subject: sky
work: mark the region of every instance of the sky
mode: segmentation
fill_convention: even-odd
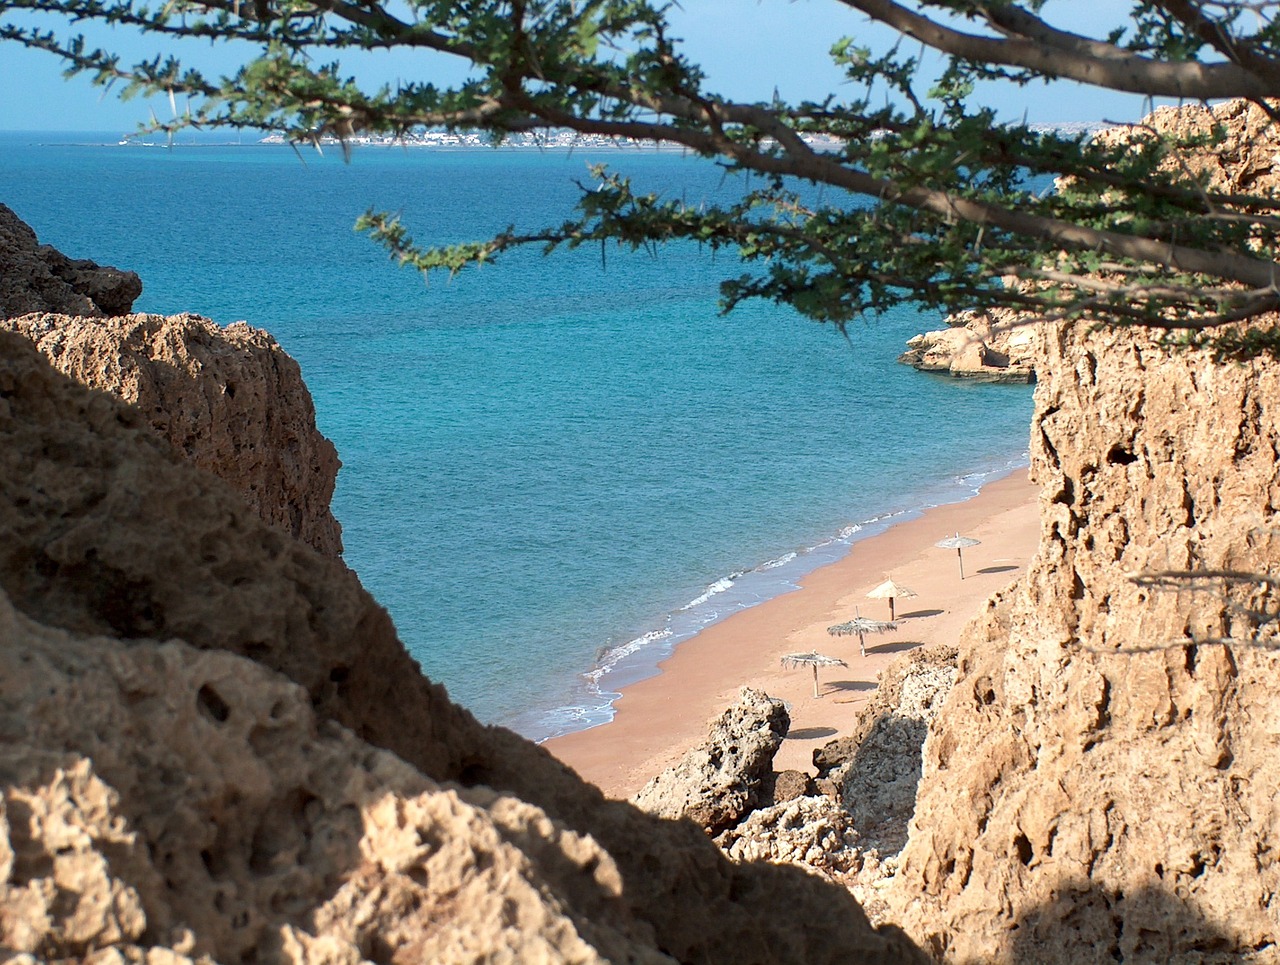
[[[868,45],[883,46],[893,35],[835,0],[684,0],[671,13],[676,36],[684,37],[690,57],[705,68],[710,90],[740,100],[769,100],[776,89],[785,102],[821,98],[840,91],[845,82],[827,52],[841,36],[851,36]],[[174,110],[167,101],[124,100],[91,84],[85,75],[65,80],[60,63],[52,55],[30,51],[11,43],[0,43],[0,74],[10,95],[0,100],[0,130],[91,131],[129,133],[150,119],[152,110],[163,121]],[[1051,85],[988,85],[979,92],[1005,121],[1135,121],[1152,106],[1146,99],[1061,82]],[[415,55],[382,55],[350,66],[359,77],[379,82],[410,78],[441,83],[455,82],[462,74],[458,63]],[[1050,0],[1043,13],[1058,26],[1101,36],[1110,24],[1122,22],[1130,4],[1125,0]],[[91,44],[120,52],[125,63],[169,51],[120,28],[96,27],[86,33]],[[182,56],[215,73],[230,73],[237,64],[237,52],[201,45]],[[57,22],[45,21],[41,26],[58,28]]]

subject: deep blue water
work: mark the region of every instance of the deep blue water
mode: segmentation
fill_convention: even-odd
[[[804,571],[845,552],[849,541],[928,505],[965,497],[987,477],[1024,463],[1032,394],[1024,387],[963,384],[923,375],[894,362],[906,339],[941,320],[909,310],[849,328],[849,339],[770,304],[750,304],[725,317],[717,312],[718,280],[742,270],[734,258],[680,245],[649,255],[618,251],[520,252],[449,282],[394,267],[352,224],[368,206],[401,211],[419,241],[477,240],[513,224],[531,229],[563,220],[591,161],[608,161],[646,185],[695,199],[731,196],[742,184],[711,165],[666,152],[360,149],[352,161],[259,145],[162,148],[115,145],[113,137],[0,134],[0,199],[65,253],[137,271],[145,281],[138,311],[202,313],[224,324],[244,319],[271,332],[300,363],[315,400],[321,429],[335,441],[344,464],[335,501],[349,563],[391,613],[407,646],[429,674],[484,720],[508,724],[536,738],[607,718],[610,688],[647,674],[673,644],[719,616],[787,589]]]

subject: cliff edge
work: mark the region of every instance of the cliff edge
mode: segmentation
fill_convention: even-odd
[[[892,895],[893,914],[932,954],[954,961],[1076,962],[1089,960],[1230,962],[1273,960],[1280,946],[1280,828],[1275,804],[1280,798],[1280,684],[1274,672],[1280,543],[1280,369],[1274,363],[1218,364],[1201,352],[1175,352],[1139,331],[1091,330],[1083,324],[1043,327],[1032,435],[1032,476],[1043,486],[1041,546],[1027,573],[1001,601],[1002,617],[973,622],[961,643],[960,676],[927,738],[915,816]]]
[[[89,317],[101,317],[128,313],[142,290],[142,282],[137,274],[81,259],[71,259],[49,245],[39,245],[35,232],[8,207],[0,203],[0,316],[8,317],[36,312],[50,312]]]
[[[342,555],[341,527],[330,508],[340,464],[334,445],[317,430],[314,405],[298,365],[269,334],[240,321],[225,328],[197,315],[128,314],[114,317],[81,317],[41,313],[0,320],[0,326],[27,337],[61,371],[82,384],[107,391],[135,407],[152,430],[196,466],[228,482],[261,518],[333,559]]]

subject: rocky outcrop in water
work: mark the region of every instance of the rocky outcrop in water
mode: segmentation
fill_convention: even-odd
[[[84,385],[107,391],[136,407],[151,429],[195,465],[230,483],[261,518],[335,559],[342,553],[341,526],[329,509],[340,465],[334,445],[317,430],[314,404],[297,365],[268,333],[239,322],[225,328],[197,315],[165,316],[137,314],[109,318],[35,314],[0,321],[0,326],[27,336],[58,369]]]
[[[907,350],[897,360],[924,371],[983,381],[1026,384],[1035,381],[1035,343],[1034,320],[1023,313],[998,308],[980,312],[962,312],[947,318],[947,328],[917,335],[907,341]]]
[[[773,784],[773,760],[789,729],[790,719],[783,702],[751,688],[742,688],[738,702],[725,710],[710,726],[707,740],[688,752],[680,761],[653,779],[632,798],[636,806],[663,818],[689,818],[712,835],[731,826],[772,796]]]
[[[0,204],[0,316],[7,317],[35,312],[53,312],[95,317],[126,314],[142,291],[141,279],[135,273],[98,265],[92,261],[71,259],[50,246],[39,244],[35,232],[8,207]]]
[[[21,336],[0,331],[0,631],[6,641],[0,673],[0,765],[5,775],[0,842],[0,934],[6,947],[38,958],[116,956],[132,961],[197,959],[303,962],[492,960],[744,962],[921,962],[920,953],[893,928],[875,930],[847,891],[791,867],[729,862],[693,823],[659,821],[624,803],[608,801],[541,749],[502,729],[482,727],[421,675],[398,641],[389,619],[348,570],[256,518],[226,484],[188,464],[153,435],[142,412],[58,374]]]
[[[1032,476],[1043,486],[1041,546],[1027,573],[992,614],[970,625],[962,642],[959,679],[929,734],[913,826],[893,892],[896,915],[927,948],[952,961],[1075,962],[1088,960],[1232,962],[1272,959],[1280,945],[1280,830],[1275,803],[1280,797],[1280,683],[1275,672],[1276,613],[1280,611],[1280,368],[1270,361],[1218,365],[1202,353],[1172,351],[1141,331],[1090,331],[1084,323],[1044,328],[1032,436]]]

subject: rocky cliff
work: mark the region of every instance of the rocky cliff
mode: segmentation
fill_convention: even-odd
[[[154,431],[199,467],[229,482],[261,517],[332,558],[342,555],[341,527],[329,509],[340,464],[333,444],[316,429],[314,405],[298,366],[267,333],[240,322],[224,328],[196,315],[165,316],[128,314],[142,286],[136,274],[71,259],[49,246],[39,245],[35,232],[9,209],[0,204],[0,326],[29,337],[57,368],[83,384],[107,391],[138,408]]]
[[[193,463],[231,484],[260,517],[332,558],[342,555],[341,527],[330,508],[340,463],[334,445],[317,430],[314,405],[297,363],[265,332],[240,321],[225,328],[197,315],[165,316],[134,314],[112,317],[74,317],[56,314],[32,314],[0,321],[0,326],[27,336],[57,368],[82,384],[109,392],[136,407],[147,425]]]
[[[1280,611],[1280,368],[1272,362],[1218,365],[1202,354],[1174,352],[1138,331],[1095,331],[1080,323],[1042,329],[1032,441],[1032,475],[1043,486],[1041,550],[1023,579],[965,633],[957,682],[928,736],[915,817],[894,889],[891,912],[934,954],[955,961],[1273,961],[1280,952],[1280,683],[1275,672],[1276,613]]]
[[[396,638],[391,622],[348,570],[258,519],[226,484],[192,466],[152,434],[144,413],[56,372],[25,338],[0,331],[0,636],[0,769],[4,773],[0,839],[0,947],[40,958],[88,957],[105,949],[130,961],[182,959],[338,962],[459,961],[920,962],[920,953],[893,928],[875,930],[847,891],[793,867],[730,863],[692,822],[665,822],[603,797],[540,749],[501,729],[482,727],[421,675]]]

